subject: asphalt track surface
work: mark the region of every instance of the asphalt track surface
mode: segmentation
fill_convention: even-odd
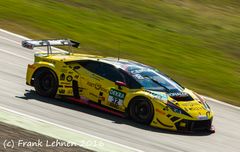
[[[240,151],[240,108],[229,106],[209,100],[208,102],[214,111],[215,115],[213,123],[216,129],[216,134],[207,134],[203,133],[197,134],[185,134],[166,131],[134,123],[132,121],[77,104],[55,99],[44,98],[36,95],[33,88],[25,85],[26,68],[28,64],[33,62],[33,51],[21,47],[20,43],[23,39],[19,37],[0,31],[0,97],[0,106],[58,124],[70,128],[77,130],[115,142],[134,148],[149,152],[162,151],[177,152],[181,151],[190,152],[211,152],[215,151],[220,152],[235,152]]]

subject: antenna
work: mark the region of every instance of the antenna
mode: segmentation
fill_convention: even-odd
[[[47,54],[49,57],[49,54],[52,54],[52,51],[50,43],[47,41],[45,41],[47,45]]]
[[[70,48],[68,48],[70,55],[72,53],[73,55],[73,49],[71,44],[71,40],[69,39],[67,39],[69,45],[67,46]],[[71,53],[70,54],[70,52],[71,52]]]
[[[119,46],[118,51],[118,62],[120,58],[120,49],[121,43],[122,42],[118,41],[118,48]]]

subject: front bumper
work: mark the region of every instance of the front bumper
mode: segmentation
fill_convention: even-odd
[[[183,119],[183,120],[176,122],[175,125],[177,129],[177,130],[182,131],[190,131],[194,132],[199,131],[211,131],[212,127],[212,119],[206,120],[189,120]]]

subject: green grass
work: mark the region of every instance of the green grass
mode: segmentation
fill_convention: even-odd
[[[167,74],[185,86],[200,93],[240,106],[240,2],[237,0],[170,0],[82,0],[8,0],[0,2],[0,27],[33,38],[49,38],[68,37],[80,41],[82,45],[80,52],[110,56],[117,56],[119,48],[121,51],[121,57],[136,60],[154,66]]]

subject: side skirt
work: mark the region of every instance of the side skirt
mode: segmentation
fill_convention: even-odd
[[[117,116],[124,118],[127,116],[124,114],[124,113],[116,111],[100,105],[96,103],[91,102],[90,100],[84,99],[79,99],[72,97],[68,97],[64,98],[67,99],[71,101],[85,105],[86,105],[93,108],[98,109],[105,112],[110,113]]]

